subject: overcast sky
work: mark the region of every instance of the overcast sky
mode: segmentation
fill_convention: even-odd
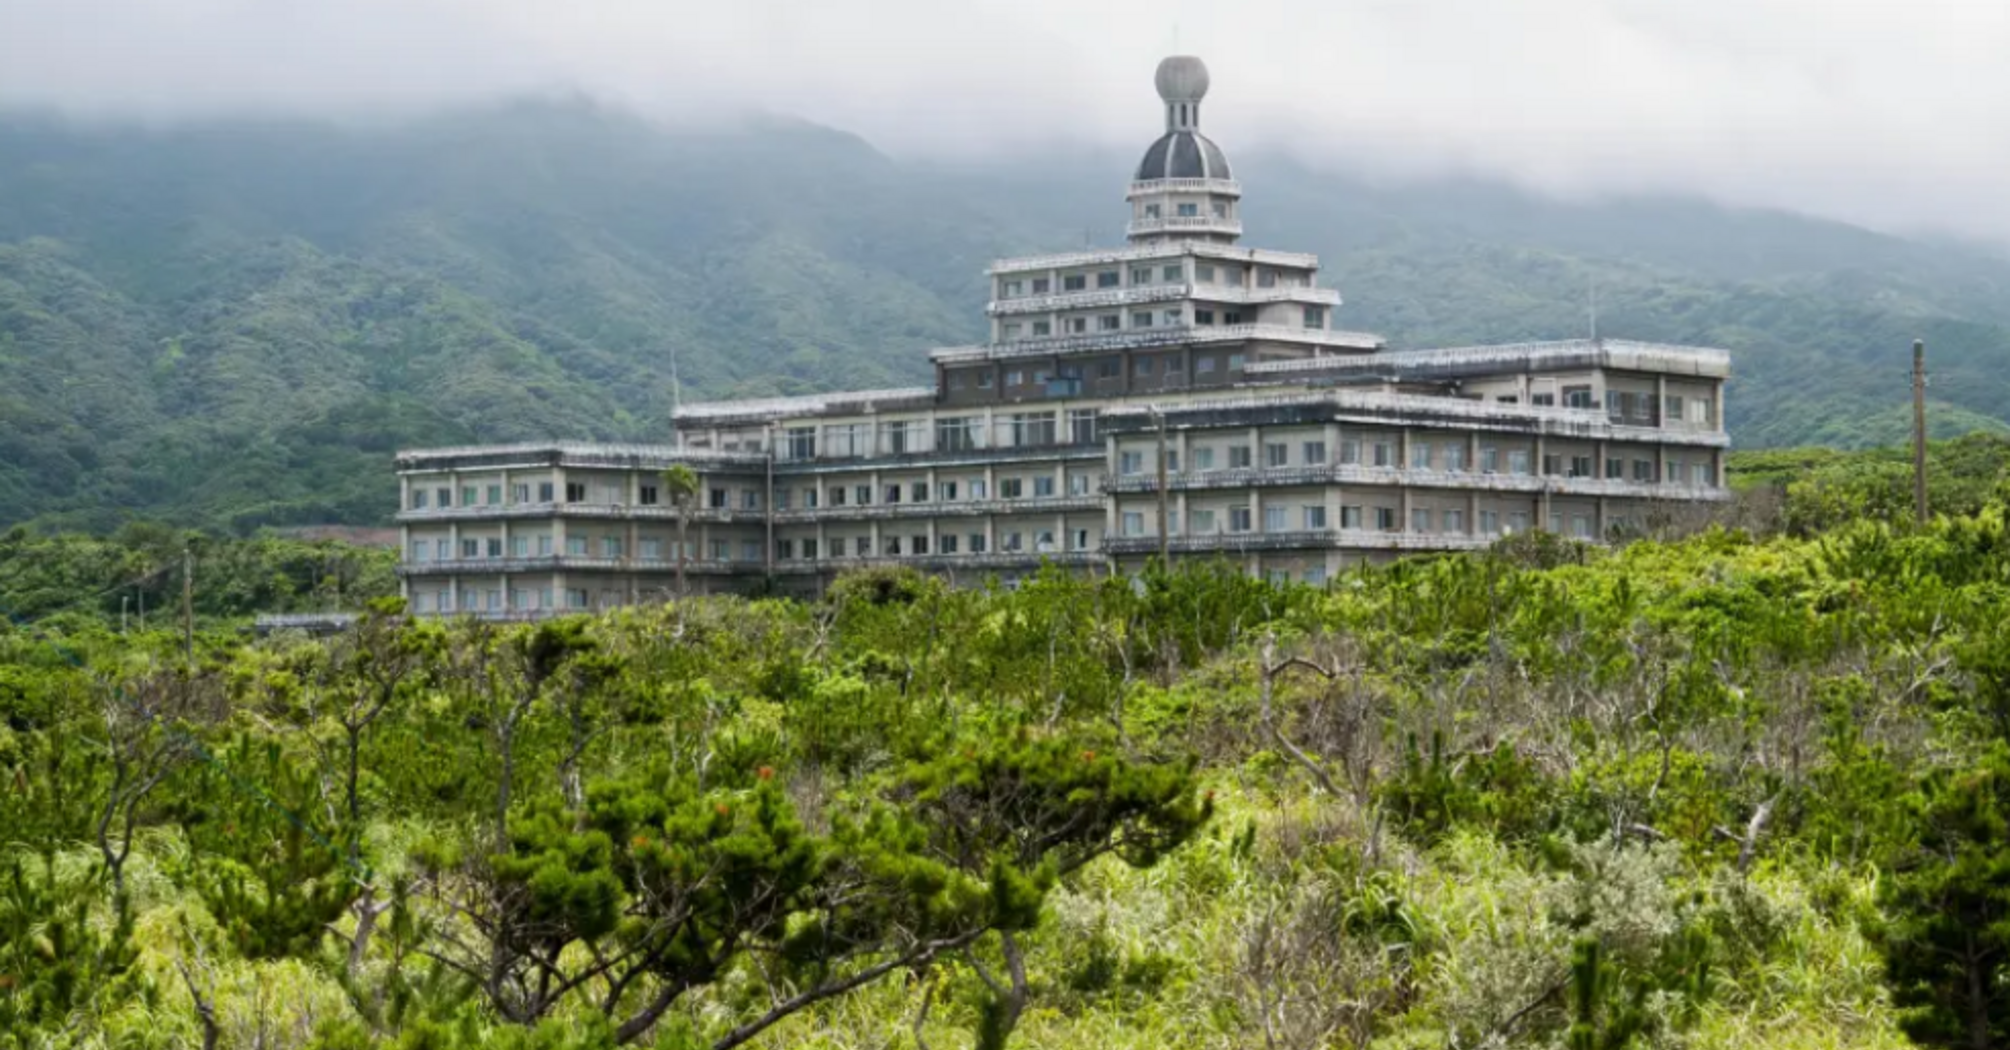
[[[54,106],[88,113],[164,117],[244,111],[324,113],[393,112],[530,92],[578,90],[679,120],[721,118],[756,110],[792,114],[858,132],[895,155],[971,155],[1058,137],[1143,147],[1161,119],[1149,76],[1158,58],[1175,50],[1203,55],[1214,75],[1204,127],[1232,151],[1283,145],[1308,162],[1396,178],[1451,172],[1499,176],[1548,192],[1673,191],[1823,214],[1893,229],[1930,228],[2010,242],[2010,0],[880,0],[0,0],[0,105]]]

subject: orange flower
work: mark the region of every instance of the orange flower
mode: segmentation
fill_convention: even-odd
[[[774,773],[773,767],[765,766],[761,766],[757,772],[758,778],[763,781],[767,781],[772,780]]]
[[[722,817],[729,816],[730,812],[728,805],[721,803],[715,806],[715,810],[718,815]]]
[[[650,839],[645,835],[636,835],[633,840],[633,846],[637,848],[644,848],[650,845]]]

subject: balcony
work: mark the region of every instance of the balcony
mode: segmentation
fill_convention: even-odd
[[[972,501],[926,501],[891,504],[832,506],[776,512],[776,524],[801,524],[819,522],[844,522],[938,517],[965,517],[985,515],[1060,513],[1103,510],[1102,495],[1079,495]]]
[[[1002,299],[992,301],[987,307],[987,313],[992,316],[1047,313],[1059,310],[1087,309],[1181,300],[1194,294],[1196,286],[1189,283],[1169,283]]]
[[[1279,325],[1187,325],[1028,339],[983,346],[945,348],[930,352],[933,360],[946,364],[1028,357],[1054,356],[1085,352],[1148,349],[1160,347],[1265,341],[1373,352],[1382,346],[1381,338],[1372,334]]]
[[[1219,553],[1232,554],[1295,550],[1451,551],[1485,549],[1495,538],[1469,535],[1429,534],[1358,529],[1279,531],[1172,536],[1166,544],[1172,554]],[[1111,555],[1152,555],[1161,550],[1156,536],[1105,537],[1104,550]]]
[[[796,575],[845,571],[864,568],[892,566],[915,568],[930,571],[981,570],[1007,568],[1031,569],[1046,563],[1069,567],[1079,567],[1100,564],[1106,559],[1103,551],[1038,551],[989,552],[980,554],[949,554],[843,557],[786,560],[777,563],[776,572],[781,575]]]
[[[675,573],[678,567],[676,558],[598,557],[583,555],[544,555],[538,556],[487,558],[464,558],[430,561],[401,561],[396,570],[399,575],[407,577],[453,575],[508,575],[524,573],[573,571]],[[714,574],[761,569],[763,562],[727,561],[704,558],[693,558],[686,561],[685,567],[688,574]]]
[[[1238,197],[1243,193],[1239,181],[1228,179],[1193,178],[1173,178],[1135,181],[1130,183],[1127,193],[1127,199],[1165,193],[1198,193]]]
[[[1170,236],[1182,234],[1199,234],[1233,236],[1239,237],[1243,231],[1243,224],[1237,219],[1207,215],[1175,216],[1135,219],[1127,224],[1127,235],[1132,236],[1159,234]]]
[[[1575,496],[1696,501],[1725,501],[1731,494],[1724,488],[1569,476],[1448,471],[1351,465],[1256,468],[1191,472],[1168,475],[1168,491],[1182,491],[1325,485],[1389,486]],[[1156,493],[1156,474],[1120,475],[1105,482],[1104,491],[1121,494]]]
[[[491,504],[442,508],[434,507],[401,510],[394,519],[400,523],[423,523],[563,517],[608,520],[677,521],[677,512],[673,507],[661,504],[649,505],[537,502],[533,503]],[[762,511],[726,508],[694,507],[688,511],[687,521],[692,524],[760,523],[765,519]]]
[[[1275,266],[1292,269],[1316,269],[1320,263],[1317,255],[1194,241],[1170,246],[1159,244],[995,260],[987,270],[988,275],[1033,273],[1080,267],[1119,264],[1163,257],[1171,251],[1236,263]]]

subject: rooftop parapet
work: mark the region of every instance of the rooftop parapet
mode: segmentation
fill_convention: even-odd
[[[1242,247],[1203,241],[1178,241],[1155,244],[1079,252],[1007,258],[994,261],[986,272],[988,276],[1047,269],[1064,269],[1087,266],[1116,264],[1186,254],[1215,260],[1275,266],[1283,268],[1317,270],[1320,258],[1314,254]]]
[[[1186,325],[1023,340],[997,344],[943,348],[931,351],[930,357],[939,363],[950,364],[994,360],[1191,345],[1268,341],[1336,348],[1358,352],[1375,351],[1384,344],[1380,336],[1369,333],[1299,328],[1286,325]]]
[[[897,408],[925,407],[933,403],[934,387],[906,387],[775,398],[705,402],[682,405],[674,414],[676,421],[698,423],[736,423],[759,422],[845,412],[868,412]]]
[[[1599,367],[1635,371],[1722,378],[1729,374],[1730,356],[1724,349],[1620,340],[1584,339],[1405,351],[1385,351],[1369,356],[1313,358],[1252,363],[1244,369],[1246,377],[1288,380],[1330,376],[1392,378],[1437,378],[1522,371],[1537,368]]]
[[[557,467],[598,467],[660,469],[676,464],[685,464],[697,469],[743,468],[756,469],[767,460],[761,453],[711,451],[668,445],[601,443],[545,442],[402,450],[396,454],[396,466],[399,473],[463,469],[487,469]]]

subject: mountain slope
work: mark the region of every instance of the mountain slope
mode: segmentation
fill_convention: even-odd
[[[267,524],[380,521],[393,507],[387,452],[400,445],[554,437],[651,440],[666,436],[673,363],[688,395],[722,396],[911,382],[926,376],[925,348],[981,336],[984,265],[996,256],[1120,240],[1127,155],[1060,148],[1034,161],[963,166],[893,161],[843,133],[784,121],[710,132],[671,130],[584,103],[541,101],[379,128],[250,121],[155,131],[0,119],[0,524],[29,520],[103,529],[132,514],[240,530]],[[1729,422],[1740,445],[1878,443],[1904,391],[1909,340],[1927,337],[1948,417],[1981,426],[2010,416],[2010,380],[1997,365],[2010,345],[2010,263],[1980,251],[1910,242],[1815,220],[1659,199],[1563,204],[1480,184],[1369,186],[1260,154],[1238,158],[1251,244],[1317,251],[1348,300],[1343,321],[1407,346],[1557,337],[1584,332],[1594,286],[1605,333],[1727,346],[1738,355]]]

